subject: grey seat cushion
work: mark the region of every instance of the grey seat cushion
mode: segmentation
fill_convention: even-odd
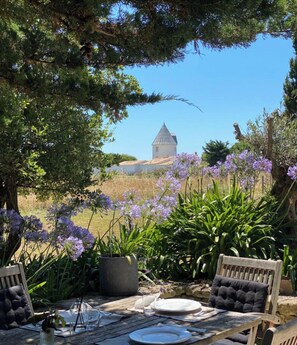
[[[26,323],[28,319],[31,315],[31,312],[28,304],[27,299],[22,286],[18,285],[9,288],[1,289],[0,292],[0,329],[9,329],[18,327]]]
[[[209,306],[232,311],[243,312],[264,312],[268,293],[268,284],[260,283],[252,281],[236,279],[216,275],[213,281],[211,292],[209,299]],[[247,344],[249,335],[249,330],[233,335],[223,340],[216,342],[215,345],[240,345]]]
[[[212,287],[209,299],[209,306],[221,309],[240,312],[264,312],[268,293],[268,284],[260,283],[252,281],[236,279],[216,275],[213,281]]]

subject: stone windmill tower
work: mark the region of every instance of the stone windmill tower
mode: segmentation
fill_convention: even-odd
[[[168,129],[164,123],[152,144],[153,151],[152,158],[157,158],[175,156],[177,152],[177,139],[175,135],[170,133]]]

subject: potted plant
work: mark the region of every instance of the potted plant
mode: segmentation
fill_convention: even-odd
[[[64,318],[61,316],[56,312],[54,312],[46,316],[41,325],[40,338],[40,340],[39,345],[53,345],[54,343],[54,331],[57,327],[61,326],[64,327],[66,323],[65,322]]]
[[[100,285],[100,290],[101,294],[111,296],[127,296],[136,294],[138,290],[138,262],[136,254],[139,252],[144,242],[144,230],[135,225],[129,227],[125,224],[119,223],[119,232],[117,236],[114,234],[113,225],[107,237],[99,239],[99,248],[101,254],[100,259],[99,273]]]
[[[291,295],[295,293],[296,285],[297,260],[297,251],[296,249],[291,252],[289,247],[288,245],[284,245],[283,252],[283,261],[282,276],[280,288],[280,294],[287,295]]]

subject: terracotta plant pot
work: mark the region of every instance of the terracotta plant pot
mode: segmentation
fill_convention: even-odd
[[[280,295],[293,295],[294,291],[293,290],[291,279],[288,277],[282,277],[280,285]]]

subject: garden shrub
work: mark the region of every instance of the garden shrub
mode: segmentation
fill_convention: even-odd
[[[166,221],[156,227],[154,236],[156,241],[150,254],[152,259],[148,261],[148,265],[151,269],[158,270],[159,275],[174,278],[178,277],[193,278],[211,278],[215,275],[217,261],[220,254],[268,259],[278,257],[278,246],[284,239],[283,231],[286,225],[284,216],[277,215],[276,211],[278,204],[272,197],[263,197],[257,201],[250,198],[250,194],[234,185],[228,194],[220,191],[216,182],[204,195],[194,191],[185,196],[180,193],[178,204]]]

